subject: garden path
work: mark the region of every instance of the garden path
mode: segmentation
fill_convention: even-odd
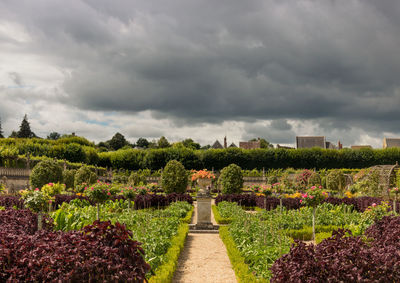
[[[178,266],[173,279],[172,282],[177,283],[199,283],[218,282],[225,283],[237,282],[235,275],[230,263],[225,246],[224,245],[218,234],[194,233],[189,233],[186,240],[185,245],[178,262]],[[196,224],[196,202],[191,224]],[[216,224],[213,214],[212,215],[212,220],[213,224]]]

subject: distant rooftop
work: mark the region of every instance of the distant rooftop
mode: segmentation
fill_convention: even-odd
[[[297,136],[296,139],[296,148],[312,148],[314,147],[327,148],[326,139],[325,141],[325,136]]]
[[[384,138],[383,143],[383,148],[400,147],[400,138]]]

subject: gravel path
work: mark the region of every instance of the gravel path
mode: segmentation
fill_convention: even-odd
[[[185,246],[180,256],[177,269],[172,282],[177,283],[203,283],[214,282],[229,283],[237,282],[234,272],[232,268],[224,245],[218,234],[203,234],[189,233],[186,240]],[[196,217],[195,213],[193,214],[192,223],[195,221]],[[213,216],[212,217],[213,224],[215,220]]]

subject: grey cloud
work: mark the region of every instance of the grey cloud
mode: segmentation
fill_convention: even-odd
[[[19,73],[15,72],[9,72],[8,74],[10,78],[17,86],[21,86],[22,84],[22,79]]]
[[[157,1],[89,1],[69,2],[40,0],[33,2],[4,1],[0,6],[0,16],[6,19],[17,21],[26,26],[33,40],[23,48],[44,57],[58,67],[72,70],[71,75],[66,77],[62,86],[68,97],[58,97],[59,102],[84,110],[128,112],[133,113],[150,110],[156,118],[168,118],[178,127],[191,124],[218,123],[228,120],[245,121],[272,120],[271,124],[247,128],[244,137],[265,134],[273,142],[287,143],[295,134],[295,130],[286,120],[312,121],[322,134],[337,132],[346,136],[349,143],[357,140],[350,135],[361,135],[364,131],[377,137],[385,131],[398,133],[400,97],[398,77],[400,66],[398,51],[400,44],[400,22],[397,17],[400,6],[398,1],[295,1],[254,0],[248,1],[187,1],[179,0]]]

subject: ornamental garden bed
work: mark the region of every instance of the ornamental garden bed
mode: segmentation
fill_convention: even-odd
[[[386,203],[371,206],[363,212],[357,211],[354,207],[345,204],[335,205],[328,203],[324,203],[316,207],[316,242],[309,242],[312,237],[312,207],[305,207],[290,210],[277,208],[269,211],[263,209],[255,215],[250,215],[235,203],[221,202],[216,207],[220,216],[231,221],[229,225],[219,232],[225,243],[237,276],[244,282],[305,282],[309,280],[320,282],[327,280],[332,282],[377,281],[387,278],[388,282],[396,282],[400,280],[400,273],[397,267],[400,257],[396,251],[400,246],[400,217],[394,215]]]

